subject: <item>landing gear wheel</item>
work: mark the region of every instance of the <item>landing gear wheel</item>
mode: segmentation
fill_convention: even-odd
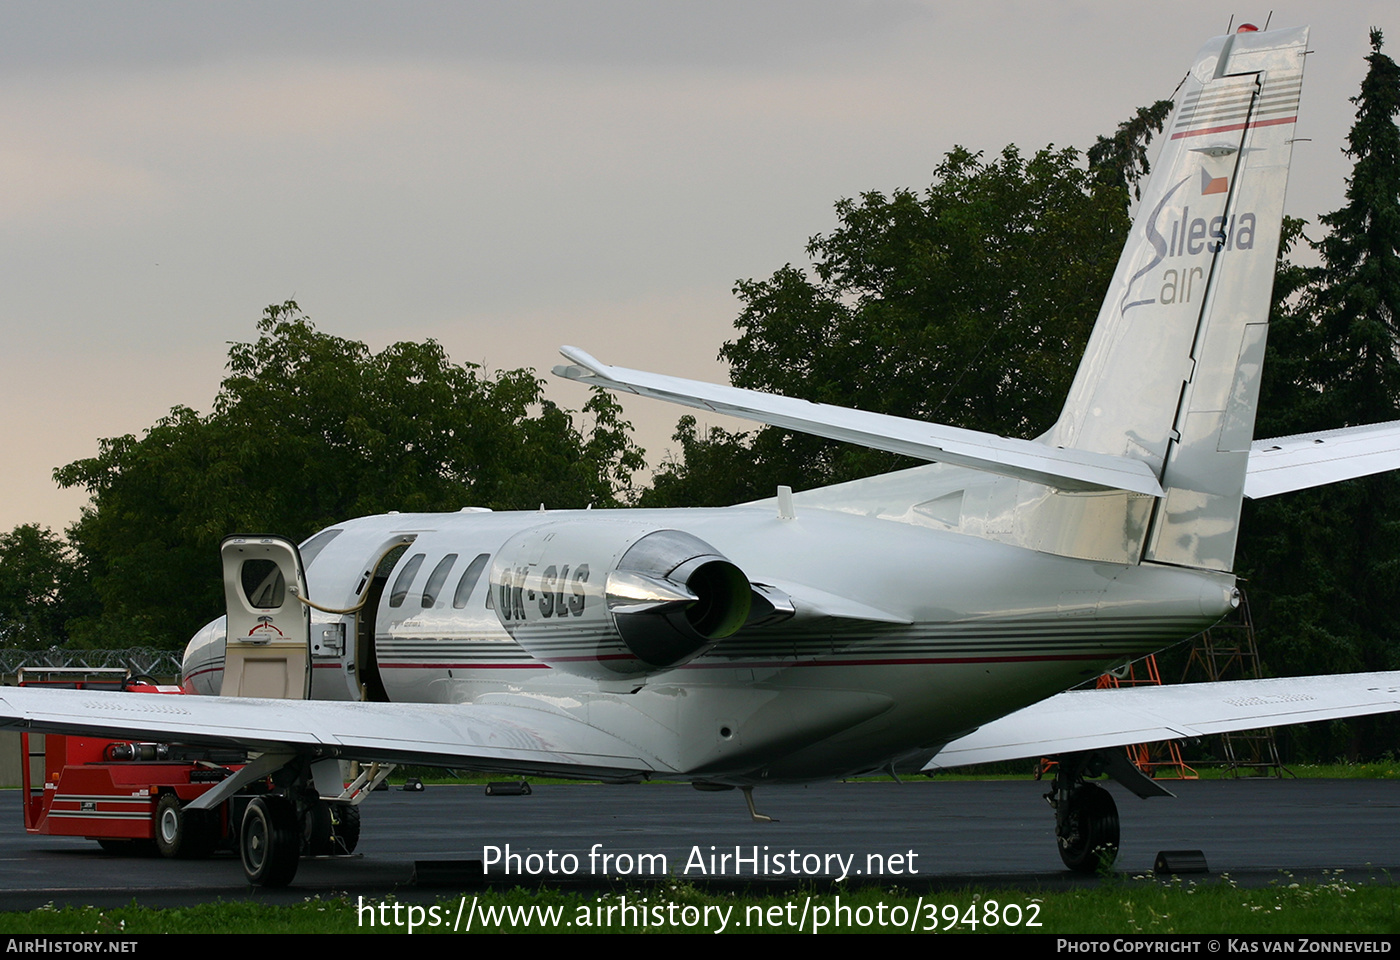
[[[293,805],[287,798],[276,795],[255,797],[248,805],[243,818],[239,836],[239,847],[246,878],[254,885],[277,887],[288,885],[297,873],[303,835]]]
[[[178,797],[173,794],[167,793],[162,795],[157,805],[155,817],[155,845],[161,855],[168,858],[194,859],[210,856],[218,839],[213,819],[206,811],[188,809],[182,806]]]
[[[336,852],[333,836],[333,820],[330,805],[324,801],[318,801],[309,810],[305,819],[304,841],[307,855],[314,857],[331,855]]]
[[[1117,858],[1120,835],[1118,814],[1114,800],[1106,790],[1091,783],[1082,783],[1076,787],[1065,802],[1069,806],[1057,820],[1056,834],[1061,859],[1070,870],[1082,873],[1093,873],[1111,866]]]
[[[309,856],[341,856],[353,853],[360,835],[360,813],[358,807],[343,803],[320,801],[308,812],[305,823],[305,848]]]
[[[333,804],[331,808],[333,819],[334,853],[347,855],[353,853],[357,846],[361,830],[361,820],[359,807],[347,804]]]

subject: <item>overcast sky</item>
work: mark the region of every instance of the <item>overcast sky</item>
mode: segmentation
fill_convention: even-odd
[[[1203,40],[1225,31],[1231,11],[1221,3],[1021,2],[938,3],[921,0],[765,0],[541,2],[15,2],[0,0],[0,308],[5,343],[0,359],[0,532],[27,521],[61,527],[76,518],[84,496],[53,487],[52,467],[97,453],[97,438],[141,432],[177,403],[208,411],[232,340],[250,340],[264,305],[295,298],[322,330],[371,345],[436,337],[456,360],[548,371],[561,343],[577,344],[607,362],[723,382],[717,349],[733,330],[733,282],[805,260],[806,239],[833,227],[833,201],[865,191],[927,186],[940,157],[955,144],[995,153],[1006,144],[1086,146],[1141,106],[1171,94]],[[1313,26],[1295,153],[1288,212],[1312,219],[1341,205],[1349,161],[1341,155],[1373,25],[1386,28],[1400,57],[1400,8],[1391,2],[1280,2],[1272,23]],[[679,408],[634,399],[625,405],[653,464],[662,457]],[[587,398],[582,386],[560,382],[550,395],[575,408]],[[1262,24],[1268,8],[1235,13]]]

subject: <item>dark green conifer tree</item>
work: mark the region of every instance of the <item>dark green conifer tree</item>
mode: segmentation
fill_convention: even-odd
[[[1400,67],[1382,52],[1382,32],[1372,30],[1368,72],[1356,97],[1357,117],[1344,152],[1355,161],[1343,208],[1320,218],[1329,234],[1314,245],[1322,264],[1309,272],[1281,264],[1256,436],[1275,436],[1400,419],[1400,130],[1394,121],[1400,110]],[[1384,474],[1258,502],[1249,511],[1238,567],[1247,576],[1264,660],[1271,673],[1282,675],[1400,668],[1400,633],[1393,613],[1400,605],[1400,476]],[[1336,725],[1329,735],[1315,731],[1308,749],[1319,759],[1384,751],[1387,722],[1362,720]]]

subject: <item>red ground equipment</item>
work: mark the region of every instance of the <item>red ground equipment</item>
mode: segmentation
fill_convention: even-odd
[[[165,744],[141,743],[63,735],[22,733],[24,818],[28,833],[93,838],[111,852],[137,852],[152,846],[167,857],[201,857],[233,842],[228,802],[211,811],[187,811],[183,807],[241,768],[247,759],[243,753]],[[39,668],[19,670],[18,685],[129,691],[134,695],[183,695],[180,687],[158,685],[152,678],[134,676],[126,669]]]

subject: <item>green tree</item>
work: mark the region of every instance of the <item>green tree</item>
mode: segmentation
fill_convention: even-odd
[[[758,449],[768,443],[780,447],[784,441],[799,442],[799,435],[787,435],[777,430],[765,430],[758,433],[727,431],[719,427],[710,427],[704,436],[699,435],[696,417],[686,414],[680,420],[672,439],[679,445],[679,456],[673,455],[658,466],[650,487],[641,493],[640,505],[665,507],[680,506],[711,507],[730,505],[772,494],[777,484],[794,482],[783,470],[782,450],[762,452]]]
[[[1090,147],[1086,154],[1090,169],[1099,180],[1109,186],[1121,188],[1126,194],[1130,190],[1136,199],[1141,199],[1140,182],[1151,172],[1147,149],[1154,135],[1161,132],[1173,106],[1173,100],[1162,99],[1147,107],[1141,107],[1131,119],[1122,122],[1111,137],[1099,136],[1094,146]]]
[[[1273,436],[1400,419],[1400,138],[1400,68],[1382,52],[1382,32],[1373,29],[1366,77],[1356,99],[1358,110],[1345,153],[1355,161],[1343,208],[1320,219],[1329,234],[1314,245],[1322,263],[1311,271],[1285,265],[1277,279],[1257,436]],[[1247,575],[1264,660],[1278,674],[1396,669],[1400,662],[1393,612],[1400,603],[1400,480],[1393,472],[1251,504],[1240,548],[1240,570]],[[1327,734],[1313,733],[1311,749],[1328,757],[1382,743],[1376,734],[1387,722],[1360,720]]]
[[[55,470],[60,486],[85,488],[93,499],[72,532],[101,602],[101,614],[73,625],[79,641],[108,645],[178,645],[223,606],[216,544],[231,532],[274,532],[298,539],[339,520],[386,511],[452,511],[471,504],[500,509],[613,505],[643,461],[614,400],[597,392],[584,408],[588,424],[580,430],[569,413],[542,397],[542,382],[528,369],[485,375],[475,366],[453,364],[437,342],[396,343],[375,354],[365,344],[320,333],[293,302],[267,308],[256,341],[231,345],[228,372],[208,417],[179,406],[138,439],[130,435],[100,441],[98,455]]]
[[[66,620],[82,611],[84,596],[77,558],[70,546],[50,529],[34,524],[26,524],[0,535],[0,646],[32,648],[61,644],[67,639]]]
[[[1382,52],[1382,31],[1372,29],[1369,68],[1355,102],[1359,109],[1344,152],[1355,161],[1343,208],[1320,219],[1330,233],[1316,245],[1322,259],[1314,294],[1322,350],[1318,366],[1319,380],[1326,385],[1327,413],[1335,422],[1393,418],[1400,398],[1400,361],[1395,348],[1400,339],[1400,131],[1394,120],[1400,112],[1400,67]]]
[[[740,335],[720,349],[737,386],[1014,436],[1030,437],[1051,426],[1063,399],[1129,227],[1125,190],[1088,169],[1074,149],[1040,151],[1028,159],[1013,145],[991,160],[957,147],[945,157],[927,191],[871,192],[836,204],[838,227],[809,241],[812,271],[787,265],[765,280],[742,280],[735,289],[743,308],[734,324]],[[775,482],[805,488],[883,472],[906,463],[891,455],[767,428],[745,435],[713,430],[701,438],[687,419],[676,434],[684,459],[663,464],[644,503],[704,503],[771,494]]]

